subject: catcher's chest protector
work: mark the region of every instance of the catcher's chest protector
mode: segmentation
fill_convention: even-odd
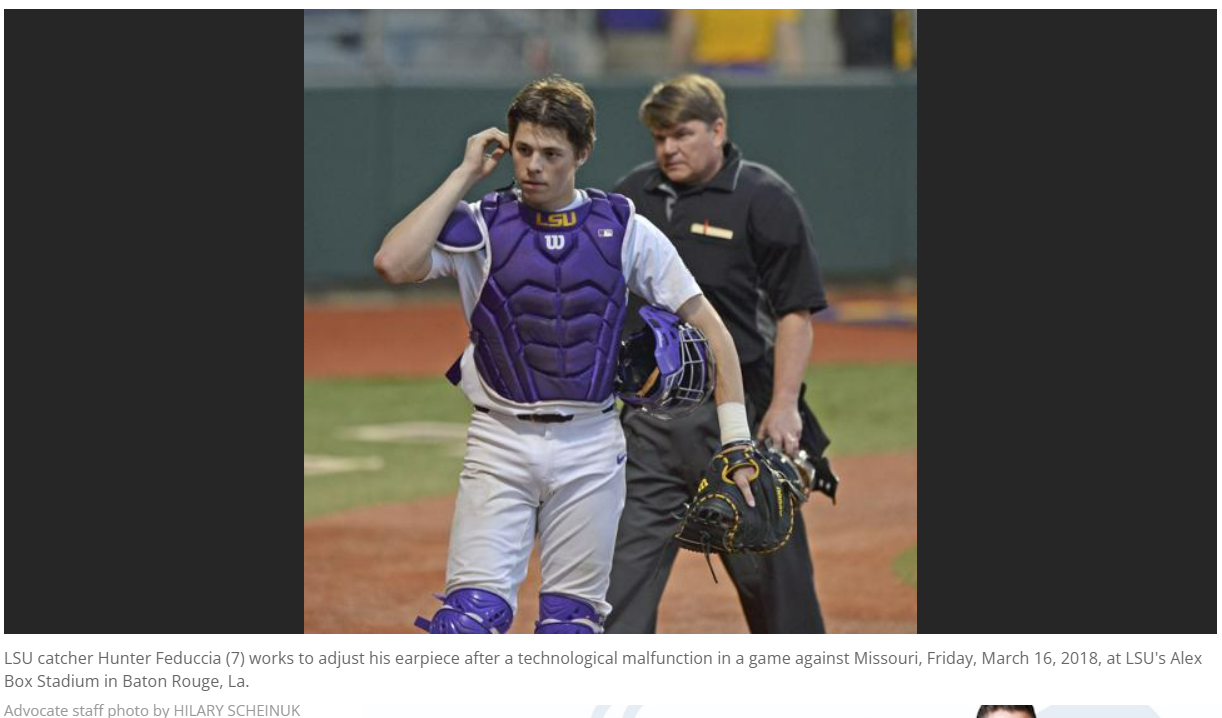
[[[490,272],[471,317],[471,335],[476,366],[485,384],[503,397],[522,404],[554,400],[601,402],[611,397],[620,332],[626,305],[626,287],[622,267],[621,250],[632,208],[624,197],[587,189],[591,201],[574,210],[547,213],[522,205],[512,193],[490,194],[482,199],[481,209],[489,234]]]

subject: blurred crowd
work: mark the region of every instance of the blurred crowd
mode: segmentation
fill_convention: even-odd
[[[409,76],[477,80],[496,77],[556,72],[579,77],[656,75],[691,69],[716,74],[803,76],[825,74],[853,68],[912,70],[917,64],[917,12],[913,10],[309,10],[305,11],[305,66],[307,73],[387,71]]]

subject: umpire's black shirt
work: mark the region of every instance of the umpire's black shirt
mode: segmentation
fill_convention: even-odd
[[[739,149],[727,141],[723,169],[706,185],[693,187],[672,185],[654,161],[638,167],[618,183],[614,191],[631,198],[637,212],[653,222],[669,237],[706,296],[727,325],[744,366],[768,355],[775,336],[775,318],[802,309],[817,312],[827,306],[808,221],[792,188],[777,173],[764,165],[743,160]],[[630,332],[642,325],[637,312],[641,300],[633,295],[624,331]]]

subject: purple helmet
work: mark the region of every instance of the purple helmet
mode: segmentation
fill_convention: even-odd
[[[616,394],[627,404],[638,407],[649,414],[665,419],[678,418],[689,414],[712,395],[716,375],[714,361],[707,340],[699,330],[670,312],[645,304],[638,310],[647,325],[622,341],[616,376]]]

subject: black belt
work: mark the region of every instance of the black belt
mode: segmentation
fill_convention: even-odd
[[[513,416],[520,420],[541,423],[563,423],[573,420],[573,415],[555,414],[518,414]],[[473,408],[483,413],[491,413],[490,409],[477,405]],[[602,410],[601,413],[607,413],[614,410],[615,406],[613,402],[612,404]]]

